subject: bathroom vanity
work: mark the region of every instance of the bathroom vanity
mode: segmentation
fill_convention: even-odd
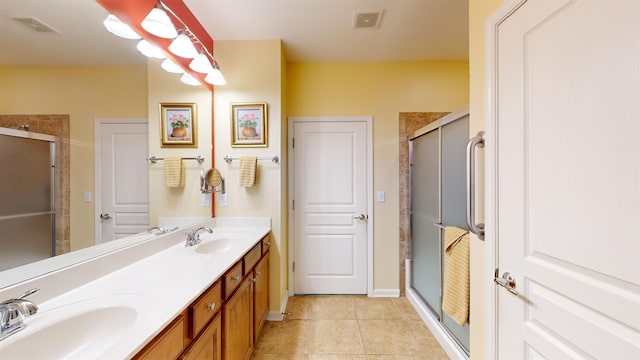
[[[269,218],[218,218],[209,220],[55,272],[0,290],[1,300],[19,296],[28,289],[36,287],[41,290],[29,297],[40,308],[37,313],[24,319],[27,328],[0,341],[0,359],[22,358],[119,359],[248,359],[268,313],[269,256],[271,243]],[[186,234],[204,226],[211,228],[213,233],[200,233],[201,241],[193,246],[185,246]]]

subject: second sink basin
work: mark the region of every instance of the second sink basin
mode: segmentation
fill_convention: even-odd
[[[0,359],[81,359],[98,358],[125,337],[137,320],[137,311],[133,308],[125,306],[112,306],[108,307],[88,309],[61,317],[55,314],[37,314],[32,316],[44,316],[51,315],[60,319],[44,324],[35,323],[28,324],[27,328],[11,336],[16,339],[7,338],[0,345]]]

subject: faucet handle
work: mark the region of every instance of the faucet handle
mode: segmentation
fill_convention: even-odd
[[[41,289],[37,288],[32,288],[24,293],[24,294],[17,298],[18,299],[23,299],[39,291]]]

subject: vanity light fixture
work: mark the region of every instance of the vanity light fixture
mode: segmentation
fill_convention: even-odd
[[[182,74],[184,72],[183,68],[176,64],[171,60],[168,58],[164,60],[163,60],[161,64],[161,67],[166,71],[172,73]]]
[[[143,39],[137,44],[136,48],[144,55],[148,57],[151,57],[159,59],[165,59],[166,55],[158,48],[147,41]]]
[[[208,57],[203,53],[205,52],[201,52],[189,63],[189,68],[195,71],[200,73],[207,74],[213,71],[214,69]]]
[[[156,36],[168,39],[172,39],[179,35],[178,34],[171,20],[163,8],[164,4],[160,3],[150,11],[142,22],[141,25],[146,31]]]
[[[120,37],[128,39],[141,39],[141,37],[127,25],[119,20],[115,15],[109,14],[103,23],[106,29],[113,34]]]
[[[199,80],[195,78],[191,75],[190,74],[185,72],[181,77],[180,80],[183,83],[187,85],[194,86],[200,86],[201,84]]]
[[[190,32],[183,30],[171,43],[168,48],[170,52],[178,56],[185,58],[194,58],[199,54],[188,34]]]

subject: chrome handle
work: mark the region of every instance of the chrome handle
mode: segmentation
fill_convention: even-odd
[[[496,268],[496,275],[494,278],[494,283],[503,287],[509,291],[511,293],[517,296],[520,294],[515,290],[516,286],[516,282],[515,279],[509,272],[505,272],[500,279],[497,275],[498,272]]]
[[[110,214],[106,213],[102,214],[100,214],[100,220],[107,220],[111,219],[112,216]]]
[[[368,216],[364,214],[360,214],[358,215],[353,217],[354,219],[361,220],[363,221],[368,219]]]
[[[480,131],[475,137],[471,138],[467,144],[467,156],[466,160],[467,164],[467,207],[466,220],[467,226],[471,232],[477,235],[479,239],[484,240],[484,223],[475,224],[475,151],[476,147],[484,148],[484,143],[485,135],[484,131]]]
[[[37,288],[34,288],[29,290],[19,297],[16,299],[23,299],[39,291],[41,289]]]
[[[210,310],[214,310],[216,306],[216,304],[214,303],[211,303],[207,304],[207,309]]]

